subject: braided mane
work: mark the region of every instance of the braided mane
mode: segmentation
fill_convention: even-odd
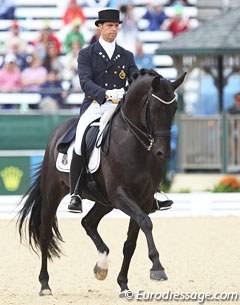
[[[133,73],[131,77],[128,82],[129,83],[129,87],[132,83],[132,82],[136,80],[139,76],[143,76],[147,75],[152,76],[161,76],[159,77],[164,78],[154,70],[152,69],[141,68],[141,69]]]

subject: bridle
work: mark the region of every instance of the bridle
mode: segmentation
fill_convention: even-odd
[[[156,137],[170,137],[171,135],[171,130],[155,131],[153,131],[150,123],[151,123],[149,116],[149,94],[143,106],[144,113],[143,114],[145,118],[147,127],[147,132],[144,131],[137,126],[128,118],[124,112],[122,106],[121,109],[121,114],[124,121],[130,130],[135,136],[140,143],[149,151],[152,149],[154,142]],[[172,103],[176,100],[177,96],[177,95],[174,91],[174,97],[171,101],[166,101],[160,98],[154,94],[152,92],[150,95],[161,102],[168,105]],[[142,140],[141,136],[146,139]]]
[[[170,104],[174,102],[177,98],[177,95],[174,91],[174,98],[172,100],[168,101],[166,101],[164,100],[152,93],[151,95],[155,98],[161,102],[165,104]]]

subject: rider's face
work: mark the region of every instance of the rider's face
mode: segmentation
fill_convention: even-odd
[[[113,42],[116,38],[118,33],[119,27],[119,23],[117,22],[106,22],[102,24],[99,24],[99,28],[100,30],[101,36],[105,41],[109,42]]]

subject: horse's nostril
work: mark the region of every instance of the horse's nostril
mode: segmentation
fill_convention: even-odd
[[[157,150],[156,155],[156,157],[163,159],[169,159],[171,157],[171,153],[167,152],[164,152],[160,150]]]
[[[159,157],[162,157],[163,156],[163,152],[159,150],[158,150],[156,154],[158,158]]]

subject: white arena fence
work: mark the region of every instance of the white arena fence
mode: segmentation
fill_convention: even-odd
[[[170,210],[152,213],[151,218],[174,217],[187,217],[210,216],[240,216],[240,193],[222,193],[200,192],[196,192],[192,193],[171,193],[166,195],[175,202]],[[20,202],[21,196],[0,196],[0,219],[14,219],[22,205],[17,205]],[[93,204],[94,203],[87,200],[83,200],[83,208],[84,212],[81,214],[68,213],[67,208],[69,200],[69,194],[63,198],[60,204],[57,213],[58,218],[82,218],[89,211]],[[113,218],[128,218],[128,216],[118,210],[114,210],[105,217]]]

